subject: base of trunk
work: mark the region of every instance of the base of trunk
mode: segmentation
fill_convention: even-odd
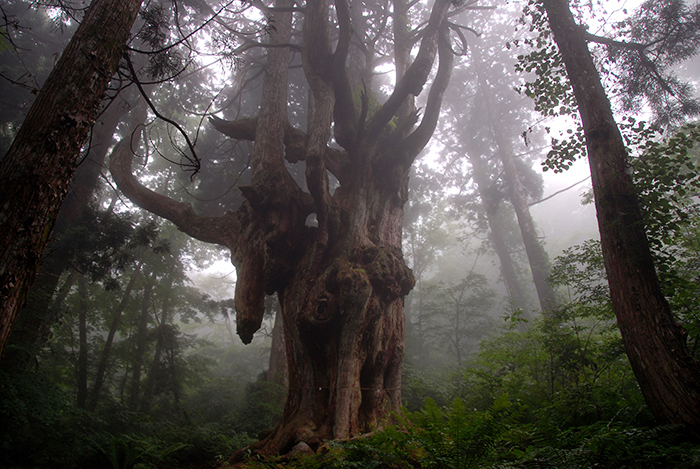
[[[289,375],[289,389],[283,417],[276,429],[259,442],[237,453],[230,462],[237,463],[254,454],[263,456],[284,455],[294,451],[315,452],[329,440],[344,440],[374,431],[389,421],[392,412],[399,411],[401,404],[401,370],[404,353],[404,322],[403,299],[413,285],[412,273],[405,265],[399,253],[377,246],[363,246],[349,250],[349,254],[331,263],[309,282],[309,272],[301,267],[285,290],[279,293]]]

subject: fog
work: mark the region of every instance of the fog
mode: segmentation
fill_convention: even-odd
[[[88,138],[76,158],[77,168],[24,306],[17,315],[0,368],[0,467],[114,468],[295,467],[696,467],[700,450],[686,424],[659,418],[628,358],[604,268],[622,260],[603,257],[585,140],[576,98],[539,3],[454,2],[438,34],[431,13],[441,2],[275,2],[176,1],[144,3]],[[628,150],[627,164],[659,284],[694,367],[700,353],[698,213],[698,46],[700,10],[695,2],[627,4],[609,1],[593,5],[573,4],[576,21],[588,27],[586,39]],[[0,5],[0,154],[4,162],[28,112],[61,53],[84,18],[84,3],[10,1]],[[320,7],[328,26],[317,31],[303,22]],[[427,57],[432,68],[416,87],[414,64]],[[132,167],[137,195],[121,170]]]

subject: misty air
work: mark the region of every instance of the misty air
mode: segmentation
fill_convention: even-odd
[[[570,0],[108,0],[50,1],[4,0],[0,12],[0,469],[154,469],[295,468],[352,469],[700,468],[700,4],[695,0],[607,0],[589,3]]]

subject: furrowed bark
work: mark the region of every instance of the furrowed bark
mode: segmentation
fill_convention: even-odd
[[[24,303],[28,289],[32,282],[76,166],[78,154],[97,115],[104,92],[119,63],[132,25],[140,8],[141,0],[95,0],[48,78],[27,116],[11,147],[0,165],[0,239],[3,247],[0,251],[0,356],[4,354],[5,345],[19,309]]]
[[[555,40],[562,55],[576,98],[585,133],[603,254],[613,307],[621,333],[627,355],[649,409],[660,423],[682,424],[700,438],[700,367],[688,350],[685,330],[676,323],[659,284],[644,228],[644,224],[631,177],[628,172],[629,164],[625,145],[613,116],[610,104],[591,56],[581,27],[576,24],[566,0],[543,0]]]
[[[337,142],[352,154],[355,150],[357,143],[359,119],[353,97],[353,92],[347,70],[346,63],[350,54],[351,40],[353,32],[350,9],[346,0],[336,0],[335,4],[339,26],[339,42],[333,55],[332,74],[336,100],[333,114],[335,125],[334,134]]]

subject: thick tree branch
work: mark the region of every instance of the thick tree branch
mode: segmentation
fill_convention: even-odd
[[[284,152],[283,137],[286,126],[288,126],[287,113],[288,67],[290,54],[289,47],[279,47],[269,49],[264,70],[263,88],[255,135],[255,144],[251,153],[252,185],[260,195],[270,199],[274,199],[273,193],[282,194],[285,186],[294,185],[293,180],[284,166]],[[274,21],[275,27],[271,32],[269,43],[273,45],[289,44],[291,37],[291,13],[276,12],[270,21]],[[290,1],[277,1],[279,6],[291,5]]]
[[[616,48],[631,50],[637,53],[642,64],[649,72],[661,87],[670,95],[675,96],[674,92],[669,85],[667,80],[663,77],[656,64],[648,58],[646,52],[655,43],[646,44],[623,41],[619,41],[604,37],[594,35],[584,30],[583,37],[589,42],[594,42]]]
[[[408,69],[403,77],[397,84],[392,94],[384,105],[376,112],[368,126],[367,138],[371,140],[377,137],[398,111],[409,94],[416,96],[421,92],[431,70],[437,51],[437,45],[440,28],[447,15],[448,10],[451,4],[449,0],[437,0],[434,5],[429,22],[425,30],[419,51],[415,60]]]
[[[445,23],[441,29],[439,40],[439,64],[437,73],[430,90],[425,110],[425,114],[420,124],[416,130],[403,140],[399,147],[398,156],[403,164],[407,166],[411,164],[430,139],[436,127],[442,104],[444,93],[449,83],[454,61],[454,56],[449,41],[449,29]]]
[[[610,38],[599,36],[592,34],[587,31],[583,32],[585,39],[589,42],[593,42],[613,47],[621,48],[625,49],[638,51],[642,51],[648,48],[650,46],[647,44],[643,44],[634,42],[620,41],[615,40]]]
[[[199,240],[224,246],[233,250],[237,245],[239,227],[238,216],[232,212],[220,217],[203,217],[196,214],[190,204],[179,202],[157,193],[143,186],[132,173],[133,153],[131,149],[130,137],[125,137],[115,146],[110,159],[110,171],[119,189],[135,204],[144,209],[173,222],[179,230]]]
[[[335,97],[334,117],[335,125],[334,134],[337,142],[352,153],[352,148],[356,141],[358,130],[358,117],[353,98],[353,94],[346,70],[346,65],[353,31],[349,7],[346,0],[335,0],[339,29],[339,40],[333,58],[333,77]]]
[[[257,118],[251,118],[241,119],[234,121],[228,121],[212,115],[209,119],[210,124],[218,131],[231,138],[241,140],[254,141],[257,124]]]
[[[257,121],[256,118],[233,121],[227,121],[213,116],[208,119],[213,127],[220,132],[232,138],[242,140],[255,141]],[[307,154],[308,134],[289,125],[285,128],[284,141],[286,147],[285,154],[285,159],[291,163],[296,163],[300,161],[305,161]],[[341,184],[346,181],[348,176],[349,159],[346,152],[325,146],[324,163],[326,167],[338,180]]]
[[[333,67],[333,57],[330,51],[329,24],[328,14],[329,8],[327,0],[308,0],[307,5],[307,13],[303,28],[304,50],[302,56],[303,67],[310,90],[310,116],[308,120],[309,135],[306,159],[306,182],[315,203],[318,222],[316,257],[320,260],[328,240],[328,224],[331,201],[328,177],[324,159],[326,145],[329,139],[335,101],[332,79]]]

